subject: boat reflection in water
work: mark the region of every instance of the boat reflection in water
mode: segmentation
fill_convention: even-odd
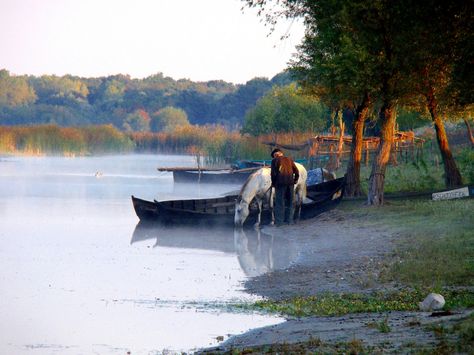
[[[258,276],[275,270],[287,268],[296,259],[298,252],[295,245],[289,240],[280,236],[276,237],[267,233],[263,233],[259,230],[226,227],[214,228],[149,224],[140,222],[136,226],[131,240],[131,244],[142,241],[156,239],[154,246],[190,249],[197,249],[217,251],[236,255],[239,263],[246,276],[251,277]]]

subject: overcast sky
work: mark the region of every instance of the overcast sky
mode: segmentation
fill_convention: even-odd
[[[285,68],[303,34],[303,26],[299,23],[282,23],[274,34],[268,37],[269,30],[256,15],[255,11],[248,9],[241,11],[243,2],[239,0],[0,0],[0,66],[14,74],[53,74],[60,75],[69,74],[92,77],[121,73],[140,78],[159,72],[176,79],[187,78],[196,81],[220,79],[236,83],[243,83],[257,76],[271,77]],[[290,37],[282,41],[279,37],[289,31]]]

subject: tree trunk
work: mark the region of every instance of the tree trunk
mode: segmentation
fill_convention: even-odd
[[[339,138],[337,151],[336,164],[336,170],[340,168],[341,164],[342,150],[343,152],[344,144],[344,137],[345,125],[342,116],[342,111],[339,111],[338,120],[339,118]]]
[[[368,204],[378,206],[384,204],[384,184],[386,167],[390,157],[391,147],[393,142],[394,130],[394,126],[396,119],[394,104],[390,101],[384,103],[380,112],[381,129],[380,136],[380,140],[377,152],[372,164],[372,170],[369,181]]]
[[[464,117],[463,119],[465,123],[467,130],[468,137],[471,143],[471,147],[474,147],[474,137],[471,129],[470,124],[468,119]]]
[[[362,195],[360,179],[360,168],[362,155],[363,141],[363,136],[365,121],[368,115],[370,100],[367,93],[356,110],[356,114],[353,121],[352,128],[352,140],[349,161],[346,172],[346,178],[345,195],[349,197],[354,197]]]
[[[462,178],[458,168],[450,150],[448,140],[443,121],[439,114],[437,109],[438,105],[432,89],[426,94],[428,108],[435,127],[437,139],[443,161],[445,176],[445,183],[447,188],[462,186]]]

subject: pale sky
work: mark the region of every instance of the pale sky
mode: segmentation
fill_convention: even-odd
[[[243,2],[239,0],[0,0],[0,67],[18,75],[67,74],[89,77],[95,77],[123,73],[139,79],[160,72],[175,79],[185,78],[197,81],[220,79],[236,83],[243,83],[257,76],[271,77],[284,69],[302,38],[304,32],[302,23],[282,23],[273,35],[268,36],[269,30],[256,15],[256,11],[249,9],[241,10]],[[288,32],[291,37],[280,41],[280,36]]]

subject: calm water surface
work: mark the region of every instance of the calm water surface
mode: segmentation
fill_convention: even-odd
[[[280,318],[248,313],[231,312],[223,306],[228,303],[255,300],[253,296],[243,293],[242,282],[246,277],[258,275],[290,264],[297,254],[290,246],[269,236],[252,231],[235,232],[231,229],[161,228],[147,228],[139,224],[130,200],[131,194],[146,199],[162,199],[217,196],[240,188],[235,185],[212,186],[187,184],[174,184],[170,173],[160,173],[155,169],[160,166],[194,166],[194,158],[185,156],[131,155],[121,156],[77,158],[43,158],[9,157],[0,158],[0,353],[5,354],[116,354],[151,354],[165,350],[184,351],[217,344],[216,337],[242,333],[248,329],[281,322]]]

